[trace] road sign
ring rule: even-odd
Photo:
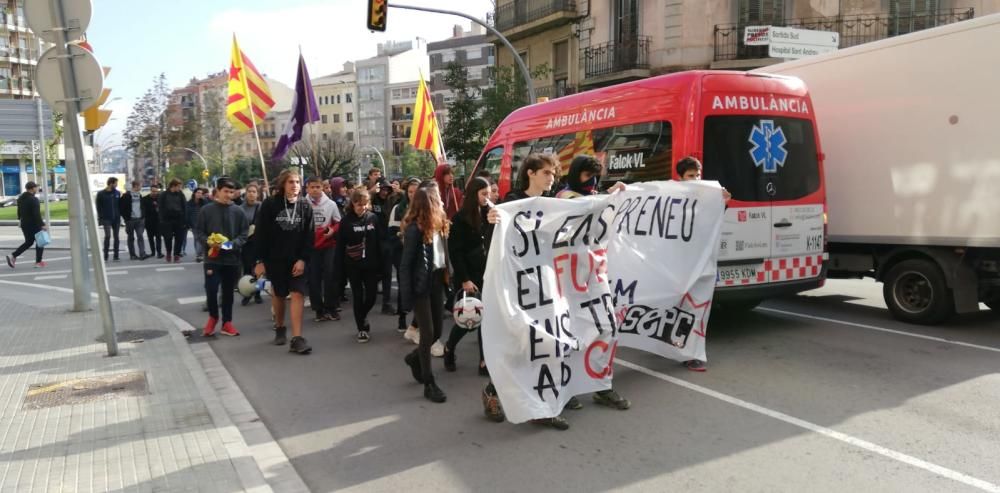
[[[768,45],[770,42],[770,38],[769,34],[771,26],[746,26],[744,33],[744,46],[759,46]]]
[[[60,43],[62,38],[60,32],[52,30],[56,27],[53,22],[52,2],[47,0],[23,2],[24,14],[28,25],[32,31],[50,43]],[[78,39],[85,33],[90,23],[92,15],[92,4],[90,0],[79,0],[67,1],[60,1],[68,30],[69,39]]]
[[[80,98],[79,105],[81,111],[85,111],[97,103],[102,93],[104,81],[103,69],[93,54],[85,49],[70,43],[67,48],[72,58],[76,82],[77,94],[68,97]],[[47,50],[41,55],[36,70],[35,83],[40,95],[57,112],[66,113],[67,109],[64,101],[68,98],[64,90],[59,57],[59,47],[55,46]]]
[[[0,100],[0,141],[30,141],[39,139],[37,100]],[[46,139],[51,139],[53,135],[52,110],[47,104],[43,103],[42,112],[42,121]]]
[[[769,30],[769,56],[775,58],[796,59],[836,51],[839,46],[839,33],[827,31],[818,31],[784,27],[771,26]]]
[[[193,179],[191,179],[187,182],[187,186],[192,192],[197,189],[198,185],[197,181]]]

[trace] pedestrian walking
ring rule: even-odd
[[[381,244],[383,240],[379,232],[377,216],[369,210],[370,202],[370,195],[366,189],[360,188],[352,191],[350,207],[340,226],[337,238],[336,255],[339,263],[338,267],[349,281],[353,300],[353,309],[357,333],[357,343],[367,343],[370,339],[370,326],[367,317],[375,303],[377,292],[377,284],[381,275]]]
[[[208,189],[198,187],[192,194],[192,196],[187,205],[185,213],[185,225],[187,229],[193,231],[200,209],[210,201]],[[195,242],[196,262],[203,262],[205,252],[203,246],[199,242]],[[185,231],[182,242],[181,255],[184,256],[186,249],[186,241],[187,235]]]
[[[121,195],[117,189],[118,179],[114,177],[109,177],[106,182],[106,187],[97,193],[95,199],[97,212],[98,224],[103,227],[103,254],[105,262],[109,260],[109,247],[113,237],[113,261],[118,263],[120,246],[119,237],[119,232],[121,221],[120,201]]]
[[[126,227],[128,252],[129,250],[130,260],[145,260],[149,257],[146,253],[144,234],[145,236],[145,222],[143,210],[140,181],[133,181],[131,184],[131,190],[121,195],[120,204],[120,211]],[[135,247],[138,242],[138,249]]]
[[[340,226],[341,218],[338,207],[323,191],[323,180],[318,177],[312,177],[306,183],[307,199],[312,210],[315,233],[312,254],[308,264],[308,275],[311,307],[315,313],[314,322],[320,322],[340,319],[338,312],[339,304],[334,264],[336,237]]]
[[[149,194],[141,198],[142,213],[145,221],[145,230],[148,237],[150,248],[150,256],[155,255],[160,259],[164,258],[162,247],[162,236],[160,228],[159,217],[159,205],[160,187],[154,184],[150,186],[150,190]]]
[[[404,338],[419,343],[419,329],[415,326],[406,327],[407,312],[403,309],[401,301],[401,292],[398,288],[401,284],[399,271],[403,248],[402,241],[402,221],[404,217],[420,183],[418,179],[412,178],[406,182],[405,189],[401,199],[390,212],[386,238],[390,260],[396,272],[397,288],[397,296],[396,295],[398,322],[397,330],[404,334]]]
[[[159,221],[166,251],[166,263],[180,263],[180,257],[183,239],[186,234],[185,224],[186,216],[186,200],[181,188],[182,184],[181,180],[175,178],[170,181],[166,192],[161,193],[158,200]]]
[[[399,199],[393,196],[393,186],[383,178],[379,183],[377,193],[371,198],[372,212],[378,217],[378,234],[384,239],[387,235],[388,223],[392,205]],[[387,241],[382,243],[381,262],[381,274],[379,280],[381,286],[382,314],[392,315],[396,313],[395,308],[391,306],[392,278],[393,265],[391,261],[391,253],[388,249],[391,245]]]
[[[431,345],[441,337],[444,296],[444,288],[447,282],[449,264],[447,239],[449,232],[449,223],[435,182],[425,180],[418,188],[401,226],[404,232],[402,257],[400,267],[401,280],[400,285],[402,303],[405,309],[413,309],[421,333],[419,346],[403,359],[410,368],[413,378],[424,385],[424,397],[433,402],[440,403],[446,402],[446,394],[438,387],[431,368]]]
[[[275,326],[274,345],[283,345],[287,343],[286,308],[288,309],[292,335],[290,351],[299,354],[308,354],[313,350],[302,335],[304,297],[308,292],[306,273],[307,262],[311,254],[314,238],[312,210],[306,201],[301,199],[301,178],[296,172],[286,169],[279,174],[275,184],[276,193],[264,201],[258,214],[255,229],[257,256],[255,264],[255,274],[257,278],[266,277],[270,280],[272,289],[272,304]],[[285,302],[290,295],[290,303]]]
[[[41,215],[40,203],[36,196],[39,189],[37,184],[30,181],[26,183],[25,190],[17,199],[17,214],[24,241],[19,247],[6,257],[7,266],[15,269],[16,259],[30,247],[35,244],[35,268],[42,268],[47,265],[43,260],[44,247],[36,245],[36,235],[40,231],[49,229]]]
[[[240,207],[247,218],[248,222],[248,237],[241,251],[241,261],[243,275],[254,275],[254,265],[257,257],[256,252],[255,222],[261,206],[259,199],[259,185],[252,183],[246,186],[244,193],[244,200]],[[261,294],[258,290],[252,297],[256,304],[262,304],[262,299]],[[245,297],[241,300],[241,304],[245,306],[249,304],[251,297]]]
[[[463,201],[463,195],[454,184],[455,177],[451,166],[446,164],[440,164],[435,171],[434,180],[438,187],[441,199],[443,203],[446,214],[449,219],[454,216],[460,208]]]
[[[231,201],[236,191],[236,184],[232,179],[223,177],[217,181],[214,201],[203,206],[200,210],[193,229],[194,241],[202,246],[202,250],[207,254],[204,265],[205,290],[209,316],[203,331],[203,337],[211,337],[215,335],[215,328],[220,319],[220,310],[222,324],[221,333],[228,336],[239,336],[239,332],[232,324],[232,308],[236,283],[239,277],[241,257],[240,252],[248,237],[249,223],[245,213]],[[221,311],[219,304],[219,290],[221,286]]]

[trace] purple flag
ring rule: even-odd
[[[307,123],[312,123],[320,120],[318,107],[304,59],[300,53],[296,86],[296,90],[292,106],[293,110],[290,119],[285,126],[284,131],[276,145],[273,155],[271,160],[280,160],[286,155],[293,144],[301,140],[303,132],[303,126]]]

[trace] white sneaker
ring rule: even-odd
[[[445,352],[444,345],[438,339],[431,347],[431,355],[434,357],[443,357]]]
[[[411,341],[414,345],[415,344],[419,345],[419,340],[420,336],[419,331],[416,327],[409,326],[403,336],[407,340]]]

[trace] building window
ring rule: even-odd
[[[352,142],[354,141],[354,133],[352,132],[347,132],[346,135],[347,141]]]
[[[323,133],[322,136],[322,140],[326,141],[327,139],[328,141],[328,135],[327,133]]]
[[[739,3],[739,23],[742,25],[754,25],[763,24],[784,25],[785,0],[741,0]],[[628,0],[616,0],[616,3],[630,3]],[[634,4],[634,0],[630,2]]]
[[[553,44],[553,77],[558,78],[565,77],[569,71],[569,53],[568,40],[564,40]]]
[[[346,93],[345,97],[346,103],[351,103],[352,101],[352,94],[350,93]]]
[[[336,104],[341,104],[341,96],[342,95],[338,94],[336,96]]]
[[[353,120],[353,113],[349,112],[347,113],[346,114],[346,121],[348,122],[352,122]]]
[[[531,67],[530,63],[529,62],[529,58],[528,54],[529,54],[527,50],[523,51],[520,51],[518,54],[525,64],[526,66]]]
[[[455,54],[454,50],[449,50],[441,53],[441,61],[446,64],[450,62],[455,61]]]
[[[333,119],[333,123],[340,123],[340,115],[338,114],[334,114],[332,115]]]
[[[321,115],[321,118],[322,124],[327,124],[327,116],[325,115]]]

